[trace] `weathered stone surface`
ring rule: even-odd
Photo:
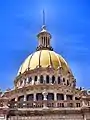
[[[86,115],[88,116],[88,119],[86,118],[81,114],[75,114],[77,115],[73,114],[74,115],[70,114],[66,115],[62,115],[56,114],[58,115],[51,115],[37,116],[39,115],[35,116],[16,116],[18,117],[14,116],[11,116],[7,119],[10,120],[90,120],[90,114]]]

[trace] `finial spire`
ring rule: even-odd
[[[43,9],[43,25],[45,25],[45,11]]]
[[[43,9],[43,22],[42,29],[46,29],[45,20],[45,11]]]

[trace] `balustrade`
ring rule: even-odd
[[[82,106],[82,102],[79,100],[73,100],[75,101],[71,100],[70,101],[60,100],[57,101],[49,100],[46,101],[44,100],[40,101],[21,101],[23,102],[11,101],[13,102],[9,103],[9,107],[12,108],[43,108],[45,104],[47,106],[45,107],[52,108],[66,108],[71,107],[69,108],[73,107],[73,108],[77,107],[81,107]]]

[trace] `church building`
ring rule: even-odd
[[[38,44],[36,50],[36,51],[31,54],[24,60],[19,69],[15,79],[14,80],[14,87],[13,89],[9,89],[4,92],[0,92],[0,120],[90,120],[90,91],[82,88],[78,88],[76,85],[76,80],[70,68],[64,58],[53,50],[53,47],[51,46],[52,36],[48,31],[46,26],[44,22],[41,29],[37,36],[38,42]]]

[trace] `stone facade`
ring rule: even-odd
[[[8,120],[14,120],[12,119],[17,120],[17,119],[24,120],[38,120],[36,119],[41,120],[90,120],[90,108],[86,111],[88,112],[83,112],[86,110],[84,109],[85,110],[81,109],[83,110],[77,109],[68,109],[64,110],[64,108],[61,112],[61,110],[54,110],[56,111],[52,110],[47,110],[49,109],[45,110],[46,109],[43,110],[42,108],[42,111],[37,111],[39,112],[35,111],[37,112],[31,111],[33,112],[26,112],[26,110],[24,114],[24,111],[21,116],[19,111],[16,116],[12,115],[13,116],[8,116]]]

